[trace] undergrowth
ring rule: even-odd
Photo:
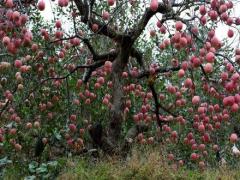
[[[143,148],[135,147],[127,157],[111,156],[111,157],[102,155],[98,158],[94,158],[90,155],[85,155],[84,157],[76,156],[65,158],[59,158],[58,160],[39,163],[35,162],[35,161],[30,164],[19,163],[9,164],[6,166],[2,172],[4,180],[13,180],[17,179],[30,180],[41,179],[74,180],[169,180],[186,180],[236,180],[240,179],[240,172],[236,169],[230,169],[228,166],[212,168],[208,167],[202,170],[198,168],[194,169],[190,169],[185,166],[179,166],[168,161],[164,152],[164,149],[158,147],[152,148]]]

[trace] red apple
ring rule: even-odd
[[[182,30],[183,27],[183,23],[181,21],[177,21],[175,25],[176,30],[178,31]]]
[[[109,6],[113,6],[115,2],[115,0],[108,0],[108,4]]]
[[[150,7],[150,8],[153,12],[157,11],[158,7],[158,0],[151,0]]]
[[[45,9],[45,4],[44,0],[39,0],[38,5],[37,5],[39,10],[42,11]]]

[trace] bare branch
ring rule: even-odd
[[[157,123],[160,128],[162,127],[162,123],[159,116],[159,109],[160,105],[158,101],[158,97],[156,91],[154,87],[154,84],[149,84],[149,87],[153,95],[154,100],[155,104],[155,112],[157,120]]]
[[[153,95],[155,106],[155,112],[157,120],[157,123],[160,128],[162,127],[162,122],[159,116],[160,112],[159,114],[159,108],[161,108],[161,109],[174,117],[177,117],[177,115],[170,111],[170,110],[166,108],[163,105],[162,106],[158,100],[158,96],[156,91],[154,87],[154,84],[149,83],[148,85]]]
[[[155,70],[155,73],[165,73],[171,71],[178,71],[180,68],[180,66],[176,67],[164,67],[166,68],[161,67]],[[151,71],[147,70],[142,72],[136,77],[139,79],[143,78],[144,77],[148,77],[150,74],[150,72]]]

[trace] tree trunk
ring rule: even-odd
[[[123,90],[122,73],[128,62],[131,45],[131,43],[122,43],[124,44],[120,47],[120,51],[119,54],[116,59],[113,63],[112,68],[112,80],[113,84],[112,95],[112,106],[110,112],[109,119],[110,117],[109,128],[108,126],[106,141],[110,144],[111,148],[114,152],[118,151],[118,145],[121,134],[123,118],[124,104],[124,94]]]
[[[113,61],[112,68],[112,72],[111,76],[113,84],[112,93],[112,106],[110,110],[109,117],[109,124],[107,128],[103,130],[103,132],[100,138],[101,142],[97,142],[98,138],[94,137],[97,136],[95,132],[98,132],[98,129],[93,127],[90,134],[92,134],[91,136],[94,141],[94,143],[100,147],[105,153],[112,154],[118,153],[120,149],[118,145],[119,145],[122,127],[123,118],[124,104],[124,94],[123,90],[122,73],[124,70],[128,62],[130,51],[132,44],[130,40],[125,38],[119,48],[119,53],[115,60]]]

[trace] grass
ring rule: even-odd
[[[236,180],[240,180],[240,172],[238,169],[232,170],[226,167],[220,167],[216,169],[211,169],[207,168],[203,172],[198,169],[188,169],[184,166],[177,169],[177,168],[168,162],[163,154],[164,150],[160,150],[159,148],[146,148],[144,149],[134,148],[131,154],[127,158],[111,157],[102,157],[97,160],[90,157],[82,157],[76,156],[69,158],[59,158],[57,165],[49,167],[45,173],[30,173],[28,164],[17,163],[8,165],[5,169],[3,179],[9,180],[22,179],[27,176],[34,176],[34,179],[46,179],[69,180]]]
[[[116,158],[107,158],[99,162],[94,163],[86,159],[68,160],[66,168],[62,172],[57,179],[60,180],[125,180],[172,180],[170,179],[177,180],[229,180],[240,179],[240,172],[236,170],[231,170],[224,167],[217,169],[208,169],[204,171],[199,171],[199,169],[193,170],[188,170],[184,168],[177,169],[170,165],[165,162],[167,162],[161,154],[155,150],[146,152],[144,154],[136,150],[134,150],[131,156],[127,161],[122,161]]]

